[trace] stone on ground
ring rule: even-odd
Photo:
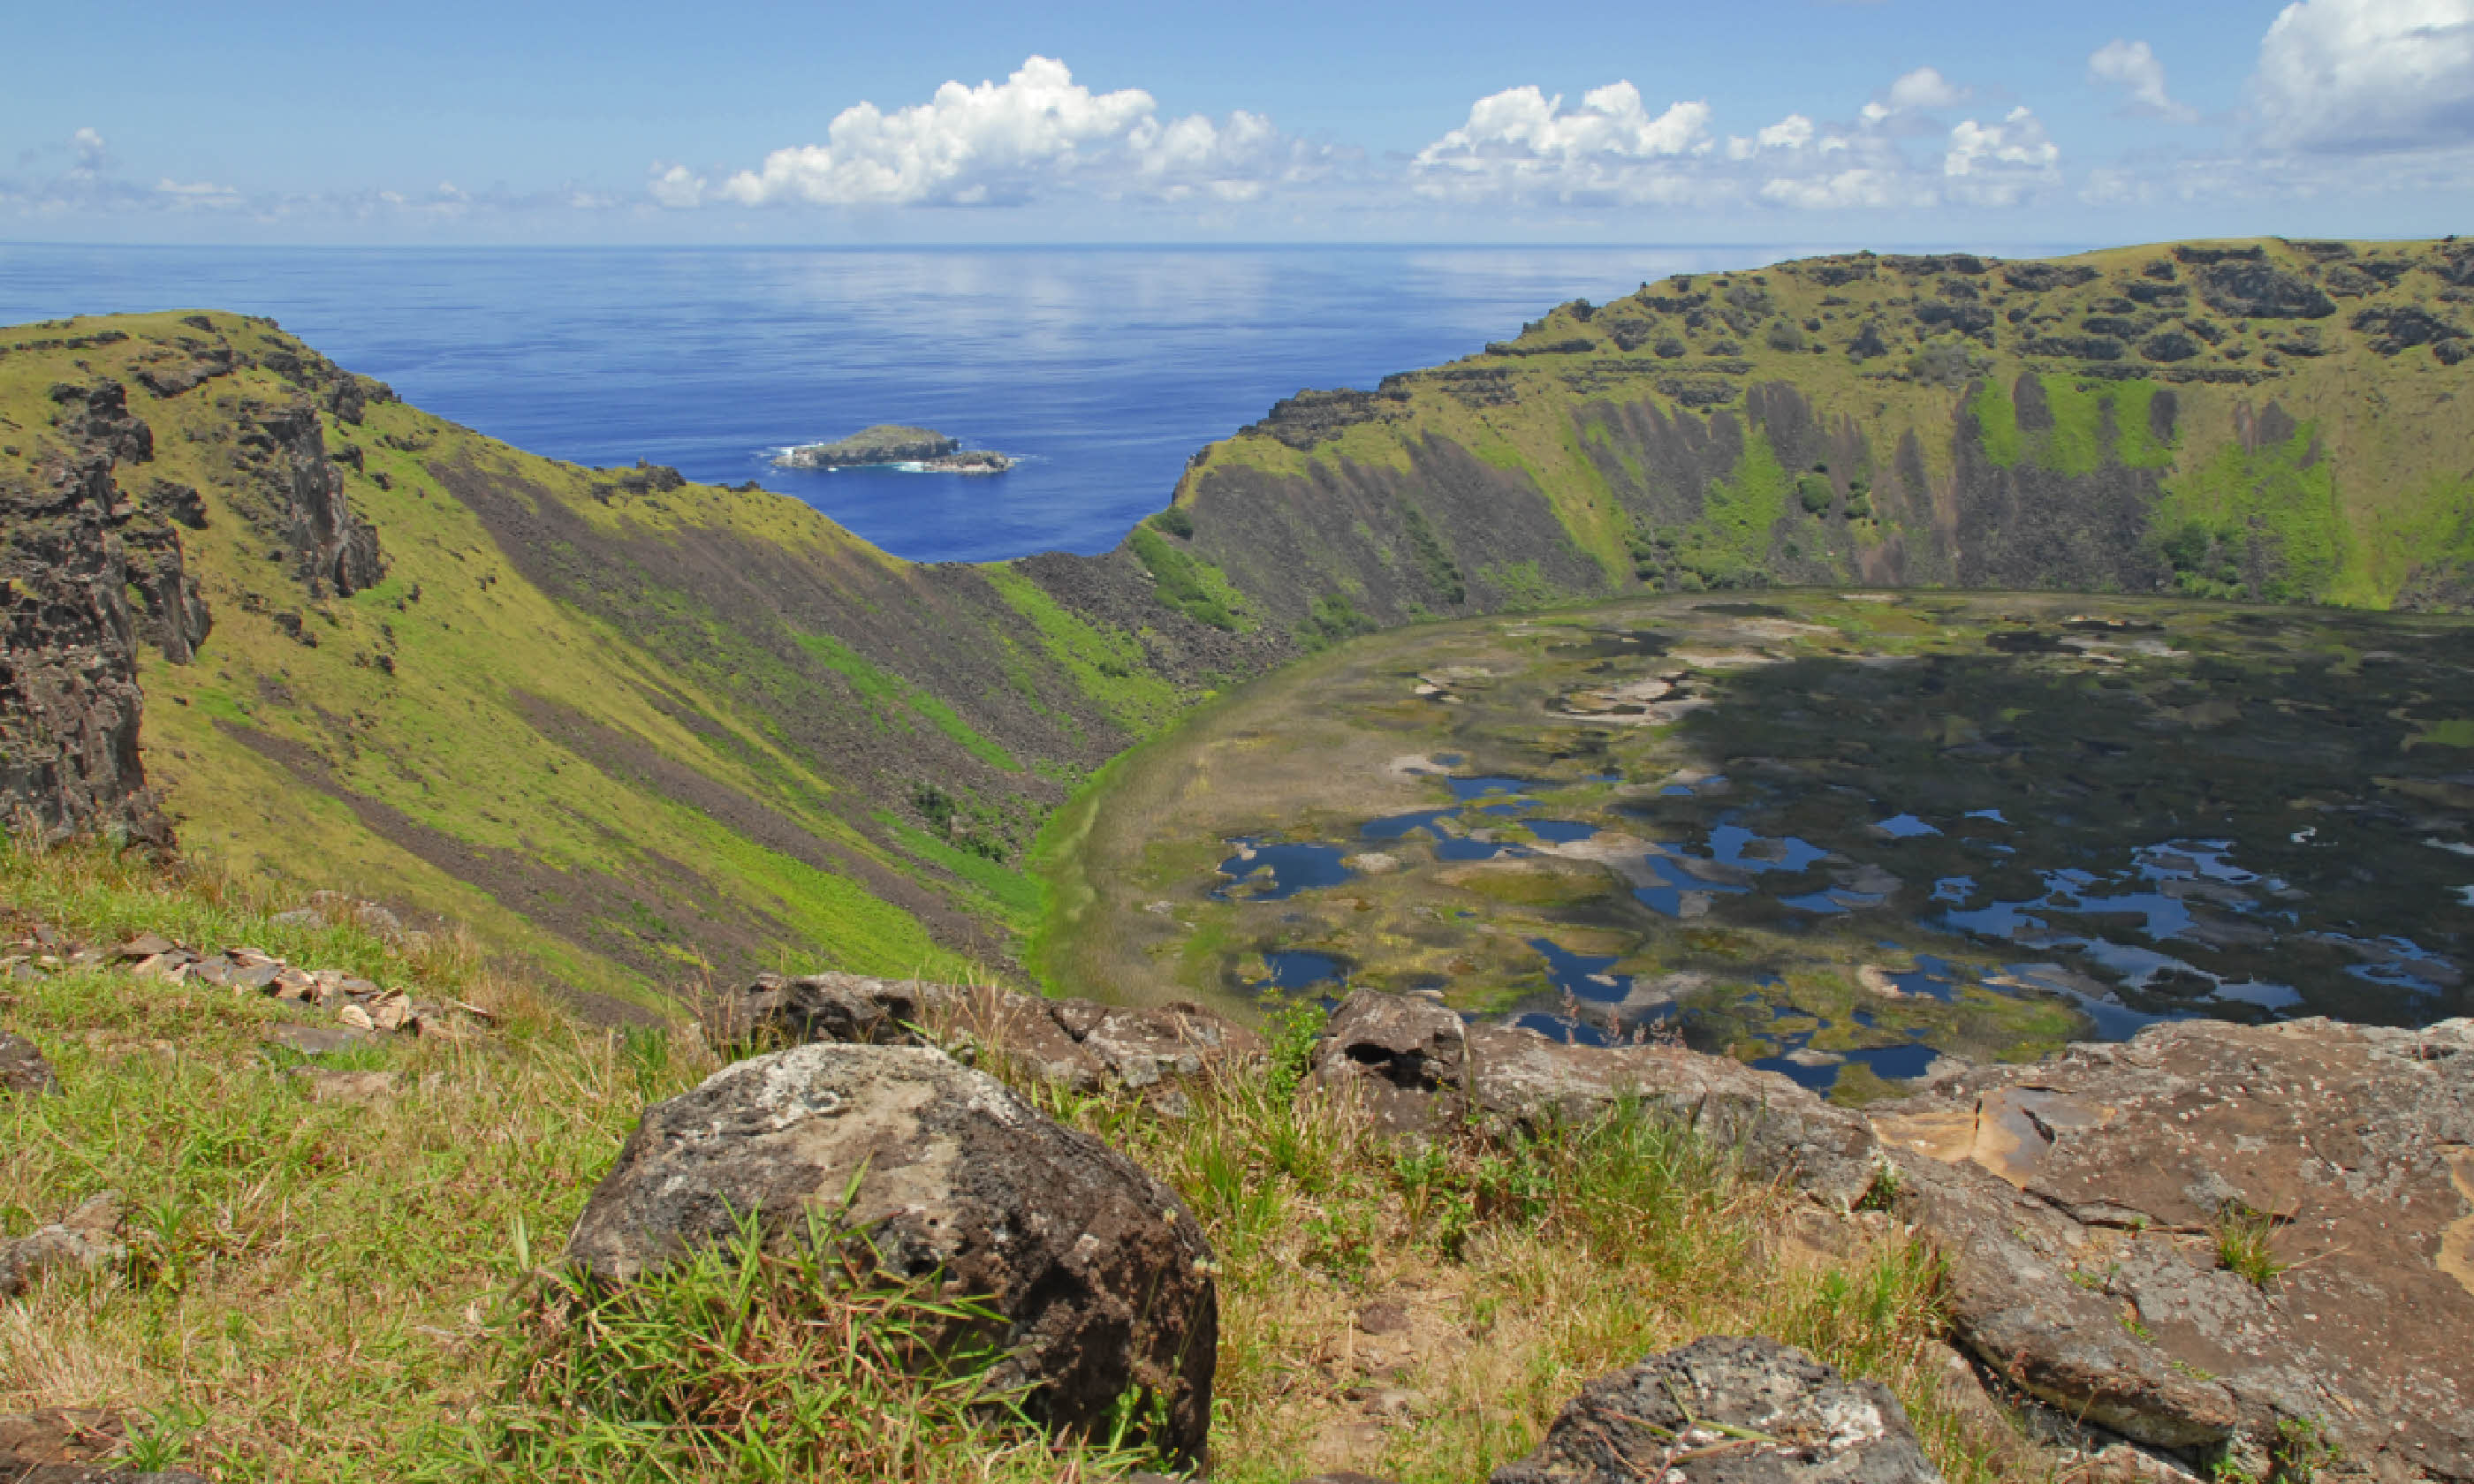
[[[1897,1209],[1951,1259],[1947,1301],[1958,1338],[1998,1373],[2063,1411],[2153,1447],[2286,1448],[2330,1442],[2346,1461],[2386,1477],[2474,1480],[2474,1019],[2406,1031],[2312,1019],[2257,1027],[2199,1020],[2150,1027],[2126,1044],[2080,1045],[2035,1066],[1977,1068],[1938,1092],[1877,1113],[1873,1121],[1903,1171]],[[2219,1231],[2246,1212],[2268,1215],[2268,1251],[2284,1269],[2259,1284],[2219,1261]]]
[[[7,1032],[0,1032],[0,1095],[37,1096],[58,1091],[57,1080],[50,1065],[34,1044],[23,1038]]]
[[[121,1199],[116,1191],[106,1191],[89,1198],[60,1222],[38,1228],[24,1237],[0,1242],[0,1297],[16,1297],[47,1275],[81,1273],[118,1262],[125,1251],[115,1237],[121,1217]]]
[[[1941,1476],[1924,1453],[1898,1400],[1879,1381],[1847,1379],[1801,1351],[1760,1337],[1707,1337],[1589,1383],[1558,1418],[1541,1446],[1527,1457],[1494,1472],[1492,1484],[1937,1484]]]
[[[1030,1412],[1053,1426],[1081,1430],[1104,1424],[1130,1388],[1147,1388],[1165,1402],[1168,1448],[1199,1460],[1206,1441],[1218,1326],[1212,1253],[1198,1223],[1172,1190],[1096,1139],[1048,1119],[989,1076],[927,1047],[812,1043],[734,1064],[688,1093],[649,1109],[583,1212],[566,1249],[569,1259],[603,1281],[627,1282],[694,1248],[729,1239],[742,1215],[753,1212],[770,1244],[804,1242],[812,1214],[865,1233],[888,1271],[912,1278],[937,1274],[951,1295],[984,1299],[1007,1321],[998,1383],[1030,1386]]]

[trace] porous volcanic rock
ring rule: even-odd
[[[957,986],[919,981],[892,981],[837,972],[798,977],[764,974],[719,1011],[726,1024],[773,1041],[945,1046],[971,1060],[985,1051],[1028,1064],[1044,1078],[1086,1090],[1104,1087],[1146,1090],[1260,1055],[1263,1043],[1257,1035],[1197,1005],[1181,1002],[1156,1007],[1111,1007],[1081,999],[1053,999],[992,986]]]
[[[1560,1416],[1537,1451],[1493,1472],[1492,1484],[1936,1484],[1941,1475],[1925,1455],[1899,1401],[1880,1381],[1847,1379],[1804,1352],[1764,1337],[1706,1337],[1589,1383]]]
[[[2321,1438],[2382,1477],[2474,1480],[2474,1020],[2408,1031],[2308,1019],[2256,1027],[2199,1020],[2150,1027],[2127,1043],[2080,1045],[2035,1066],[1976,1068],[1936,1095],[1876,1112],[1873,1122],[1902,1172],[1896,1207],[1951,1259],[1946,1300],[1960,1341],[2015,1383],[2070,1413],[2153,1446],[2194,1448],[2240,1439],[2272,1449],[2299,1436]],[[2259,1286],[2221,1262],[2218,1237],[2228,1218],[2273,1219],[2269,1249],[2286,1269]]]
[[[57,1090],[57,1080],[48,1063],[31,1041],[12,1033],[0,1032],[0,1095],[35,1096]]]
[[[1467,1108],[1467,1027],[1461,1016],[1437,1000],[1358,990],[1331,1017],[1311,1061],[1314,1080],[1324,1088],[1354,1088],[1378,1128],[1393,1134],[1431,1135],[1460,1121]]]
[[[589,1202],[567,1245],[568,1259],[601,1281],[626,1282],[691,1249],[729,1238],[743,1213],[753,1213],[770,1244],[806,1241],[813,1212],[864,1234],[888,1271],[920,1278],[934,1273],[954,1295],[981,1297],[1006,1320],[998,1382],[1029,1385],[1031,1414],[1060,1429],[1101,1425],[1130,1388],[1147,1388],[1165,1402],[1166,1435],[1156,1440],[1183,1458],[1201,1457],[1208,1426],[1218,1318],[1211,1248],[1176,1194],[1096,1139],[1046,1118],[991,1077],[929,1047],[812,1043],[734,1064],[688,1093],[651,1108]]]

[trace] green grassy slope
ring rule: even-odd
[[[1038,898],[1013,863],[1045,811],[1088,768],[1173,712],[1201,673],[1169,633],[1093,622],[1021,570],[914,567],[873,549],[793,499],[682,483],[663,470],[593,471],[530,456],[410,407],[333,368],[264,321],[170,312],[0,331],[0,477],[33,477],[63,449],[51,387],[112,377],[154,436],[151,460],[121,459],[113,478],[133,501],[173,485],[200,491],[204,527],[179,533],[214,626],[190,663],[147,652],[145,758],[189,850],[301,878],[341,878],[362,893],[471,923],[492,943],[529,953],[569,983],[624,996],[784,964],[932,975],[1001,959]],[[376,528],[384,580],[346,597],[307,581],[268,512],[261,417],[308,400],[351,510]],[[190,386],[170,370],[228,368]]]
[[[2474,588],[2474,242],[2357,244],[2271,241],[2128,248],[2047,262],[1858,254],[1666,280],[1607,304],[1568,303],[1463,362],[1387,378],[1376,392],[1304,393],[1194,461],[1176,507],[1197,562],[1216,564],[1267,620],[1311,637],[1317,599],[1343,600],[1371,623],[1632,590],[1846,582],[2158,590],[2370,606],[2464,607]]]

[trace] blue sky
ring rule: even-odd
[[[2474,230],[2474,0],[2331,0],[2034,7],[1914,0],[1743,0],[1734,4],[1272,4],[540,5],[451,1],[414,8],[295,4],[25,6],[8,24],[11,87],[0,93],[0,239],[170,242],[523,242],[1573,241],[2056,245],[2260,232],[2403,236]]]

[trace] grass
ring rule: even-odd
[[[320,1103],[257,1043],[265,1024],[298,1008],[99,969],[12,984],[5,1020],[54,1061],[62,1095],[0,1103],[0,1232],[17,1235],[104,1187],[125,1193],[129,1259],[88,1279],[52,1279],[0,1311],[0,1411],[97,1404],[136,1414],[134,1450],[230,1479],[1110,1479],[1141,1462],[1128,1435],[1058,1443],[1027,1428],[983,1383],[983,1356],[929,1343],[973,1317],[969,1298],[878,1281],[844,1262],[716,1252],[633,1291],[586,1293],[549,1258],[645,1103],[691,1087],[726,1054],[687,1028],[590,1031],[449,937],[405,946],[356,927],[284,929],[265,920],[282,897],[227,875],[162,874],[122,856],[19,850],[6,858],[7,904],[87,940],[149,925],[204,942],[247,941],[491,1007],[500,1028],[466,1042],[399,1041],[364,1060],[397,1074],[398,1095],[366,1107]],[[1770,1239],[1798,1203],[1685,1128],[1631,1113],[1507,1143],[1471,1137],[1419,1152],[1376,1139],[1346,1100],[1298,1087],[1317,1025],[1310,1007],[1279,1018],[1269,1072],[1195,1089],[1183,1117],[1128,1098],[1024,1090],[1173,1183],[1206,1225],[1223,1267],[1214,1477],[1248,1484],[1345,1461],[1419,1481],[1467,1480],[1526,1450],[1582,1380],[1703,1332],[1769,1332],[1905,1395],[1935,1459],[1960,1484],[2015,1472],[2013,1439],[1977,1432],[1936,1400],[1936,1262],[1882,1227],[1831,1257],[1790,1258]],[[1380,1296],[1419,1315],[1416,1352],[1370,1377],[1355,1311]],[[1415,1416],[1370,1431],[1351,1391],[1376,1378],[1423,1396]]]
[[[2256,1211],[2238,1202],[2230,1202],[2219,1212],[2214,1226],[2215,1248],[2219,1264],[2264,1291],[2271,1289],[2278,1276],[2291,1266],[2276,1257],[2271,1241],[2279,1222],[2272,1214]]]

